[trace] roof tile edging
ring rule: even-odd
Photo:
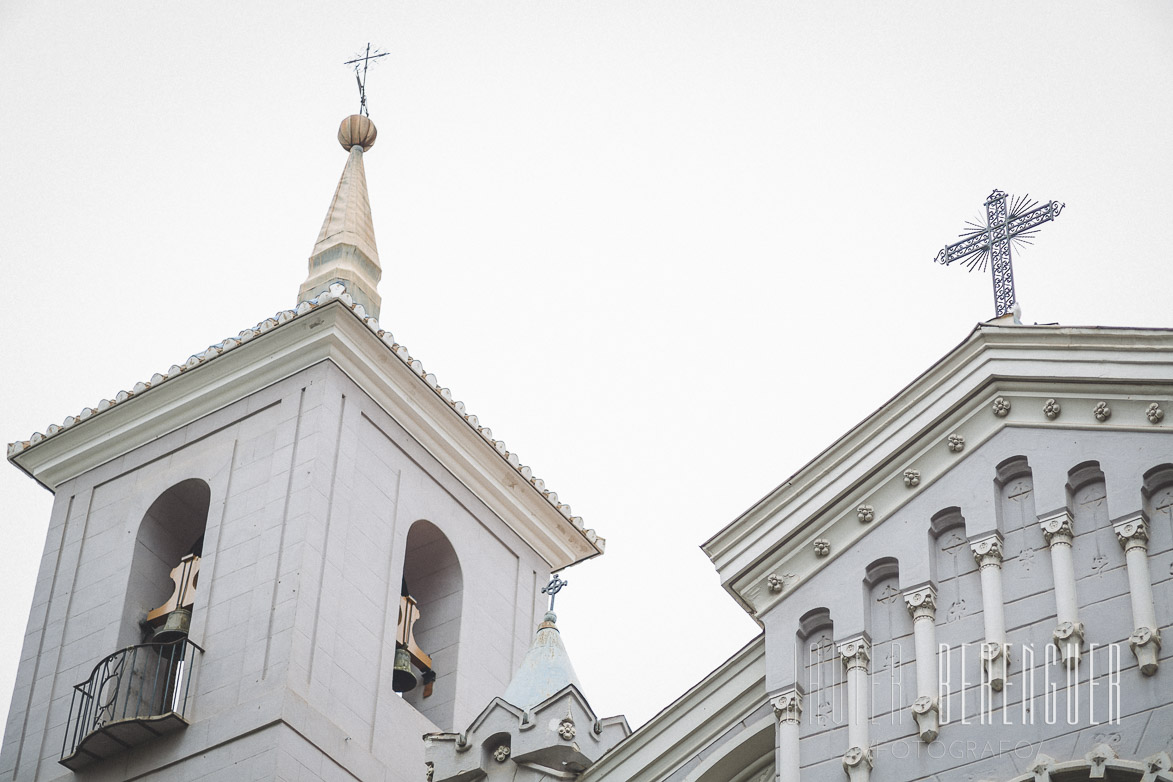
[[[282,311],[241,332],[189,357],[182,365],[172,365],[167,372],[154,374],[149,381],[136,383],[130,391],[122,390],[112,399],[102,399],[95,408],[86,407],[78,415],[66,417],[62,423],[49,425],[44,432],[36,432],[27,440],[8,443],[7,459],[11,461],[20,454],[68,429],[239,346],[272,329],[285,324],[335,300],[340,301],[440,398],[490,445],[516,471],[601,552],[605,546],[605,540],[592,529],[586,528],[581,517],[572,515],[570,506],[560,502],[557,493],[546,488],[544,480],[534,476],[531,468],[523,464],[515,453],[508,451],[504,442],[493,438],[491,429],[481,425],[477,416],[467,412],[464,403],[455,399],[450,389],[441,386],[433,373],[426,372],[421,361],[412,357],[406,346],[396,343],[392,333],[381,328],[377,319],[367,314],[363,305],[355,302],[342,284],[336,283],[314,299],[300,303],[295,309]]]

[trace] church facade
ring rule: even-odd
[[[692,782],[971,780],[1170,779],[1173,694],[1160,632],[1173,621],[1173,446],[1165,419],[1172,379],[1173,331],[1020,325],[1007,318],[981,325],[955,350],[704,545],[730,595],[762,625],[764,633],[588,771],[583,780],[653,779]]]
[[[181,780],[206,779],[657,782],[1000,780],[1172,780],[1173,690],[1162,632],[1173,620],[1173,442],[1166,414],[1173,403],[1173,330],[1023,326],[1005,318],[984,324],[907,388],[704,544],[729,595],[763,627],[758,637],[633,734],[622,717],[596,716],[578,682],[542,589],[549,574],[604,552],[604,542],[378,323],[380,268],[362,161],[376,139],[370,119],[354,115],[338,131],[348,160],[312,254],[297,305],[7,449],[9,461],[56,495],[0,762],[0,780]]]

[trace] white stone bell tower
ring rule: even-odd
[[[0,760],[0,780],[66,780],[83,770],[86,780],[305,779],[419,780],[425,775],[422,736],[467,725],[514,678],[546,607],[539,591],[549,573],[602,553],[604,542],[551,492],[376,320],[380,272],[362,162],[376,132],[366,117],[349,117],[339,135],[350,155],[317,242],[298,303],[8,448],[8,461],[56,495]]]

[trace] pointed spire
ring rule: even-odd
[[[362,157],[374,145],[377,130],[368,117],[353,114],[342,121],[337,138],[349,155],[308,264],[308,274],[299,291],[298,302],[311,300],[337,282],[344,284],[351,296],[373,316],[378,318],[381,304],[377,288],[381,275]]]
[[[534,641],[502,697],[508,703],[527,710],[541,703],[571,683],[581,692],[582,688],[556,626],[556,614],[548,612],[539,626]]]

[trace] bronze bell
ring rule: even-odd
[[[393,691],[401,693],[410,691],[417,686],[418,681],[412,669],[412,664],[410,654],[406,648],[396,648],[395,655],[392,680],[392,687]]]
[[[163,624],[155,629],[151,639],[151,643],[166,643],[188,635],[191,621],[191,611],[180,608],[168,613]]]

